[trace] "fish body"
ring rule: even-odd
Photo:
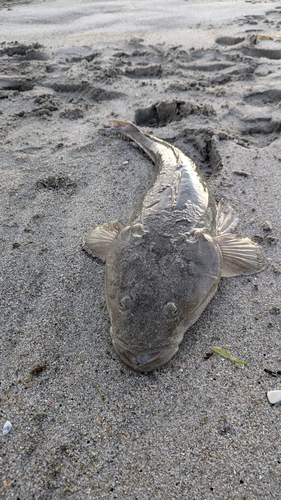
[[[260,247],[247,238],[242,238],[232,233],[238,221],[231,208],[221,203],[217,206],[207,184],[200,174],[195,163],[174,146],[143,132],[130,122],[110,121],[112,130],[132,139],[148,154],[155,164],[157,172],[154,180],[125,226],[116,220],[105,223],[89,231],[84,238],[84,248],[93,255],[104,260],[106,264],[105,281],[106,299],[111,321],[111,336],[114,348],[120,359],[134,370],[143,372],[154,370],[169,361],[177,351],[187,329],[194,324],[214,295],[221,277],[255,273],[265,268],[266,260]]]

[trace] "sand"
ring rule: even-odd
[[[0,90],[1,178],[1,385],[0,424],[13,423],[10,433],[0,436],[0,497],[7,500],[86,499],[233,499],[238,500],[279,499],[281,486],[280,405],[271,406],[266,397],[267,390],[281,388],[280,319],[280,252],[281,72],[280,3],[273,1],[194,2],[185,0],[82,2],[51,1],[22,2],[6,1],[1,3]],[[110,118],[134,120],[147,131],[180,147],[198,163],[217,199],[225,198],[240,217],[238,231],[260,243],[268,259],[268,268],[256,276],[222,279],[216,295],[195,325],[187,332],[177,355],[164,367],[151,374],[137,374],[122,364],[112,350],[104,291],[104,265],[82,251],[82,236],[91,227],[116,218],[125,223],[153,175],[153,165],[135,146],[107,133],[105,126]],[[241,366],[212,353],[212,346],[221,346],[249,365]]]

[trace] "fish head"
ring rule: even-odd
[[[111,321],[111,335],[114,348],[120,359],[134,370],[143,372],[155,370],[169,361],[177,351],[186,331],[198,318],[215,293],[220,277],[221,258],[219,249],[210,237],[199,231],[173,238],[154,232],[145,232],[140,223],[123,229],[112,244],[106,260],[106,299]]]

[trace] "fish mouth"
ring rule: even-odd
[[[134,370],[140,372],[146,372],[155,370],[161,366],[167,363],[178,350],[178,346],[176,347],[164,349],[159,351],[138,353],[137,354],[130,351],[124,344],[117,340],[113,340],[113,345],[116,353],[121,360],[128,366]]]

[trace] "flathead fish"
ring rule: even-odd
[[[229,277],[257,273],[267,266],[262,249],[248,238],[241,237],[233,233],[238,221],[231,208],[220,202],[217,206],[207,184],[200,174],[194,162],[174,146],[143,132],[132,123],[113,120],[109,123],[112,130],[134,140],[150,157],[157,167],[156,177],[125,226],[117,220],[107,222],[89,231],[84,237],[84,249],[90,253],[106,262],[105,277],[106,300],[111,322],[110,332],[115,352],[124,363],[136,371],[144,372],[154,370],[168,362],[177,351],[185,333],[197,320],[216,292],[221,277]]]

